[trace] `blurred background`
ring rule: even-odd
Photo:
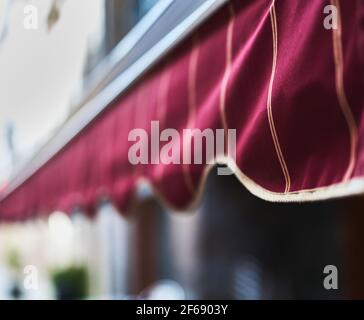
[[[233,176],[220,176],[210,175],[202,202],[195,212],[176,213],[163,207],[148,189],[140,190],[131,214],[125,217],[108,203],[104,203],[94,219],[89,219],[79,211],[70,216],[60,212],[53,212],[48,219],[40,218],[23,223],[0,224],[0,299],[133,299],[137,298],[200,299],[343,298],[362,297],[364,284],[361,234],[363,199],[351,199],[304,204],[271,204],[258,199],[249,194]],[[165,0],[0,0],[0,190],[6,186],[13,173],[27,161],[79,107],[79,101],[95,89],[99,74],[107,71],[109,57],[121,50],[120,40],[124,46],[133,39],[135,27],[155,16]],[[23,27],[24,9],[25,4],[34,4],[39,10],[39,29],[31,33]],[[335,265],[339,271],[339,290],[325,290],[323,286],[325,265]],[[25,266],[36,266],[38,286],[37,290],[26,290],[23,285]]]

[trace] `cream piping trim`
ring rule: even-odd
[[[150,188],[157,199],[163,204],[177,212],[186,211],[194,211],[199,205],[203,196],[207,179],[212,170],[216,167],[217,164],[223,164],[229,167],[239,181],[243,185],[254,195],[261,199],[271,202],[283,203],[300,202],[307,202],[332,199],[357,195],[364,196],[364,178],[353,178],[348,181],[333,184],[329,186],[297,191],[292,191],[285,193],[271,191],[261,186],[241,171],[237,166],[234,160],[225,156],[221,156],[216,159],[214,164],[211,164],[205,167],[201,180],[191,202],[189,202],[184,208],[178,208],[166,200],[166,199],[159,189],[152,184],[149,179],[142,177],[138,180],[138,185],[146,185]]]
[[[284,176],[285,180],[285,193],[289,192],[291,187],[291,180],[290,176],[285,159],[283,155],[279,141],[273,116],[272,107],[272,97],[273,85],[275,77],[277,63],[278,47],[278,40],[277,21],[276,17],[275,6],[274,7],[275,2],[273,0],[272,6],[270,12],[270,16],[272,28],[273,42],[273,55],[272,72],[269,86],[267,106],[268,116],[270,129],[276,151]]]
[[[355,167],[357,154],[358,130],[356,122],[346,95],[344,81],[344,68],[343,59],[342,36],[342,24],[340,6],[340,0],[331,0],[332,5],[334,5],[337,9],[338,14],[337,21],[338,22],[337,29],[333,29],[332,35],[333,45],[335,64],[335,79],[337,95],[340,106],[348,126],[350,134],[350,155],[349,164],[343,178],[343,182],[349,180],[353,173]]]
[[[171,71],[167,68],[165,66],[165,69],[162,74],[159,82],[158,93],[158,101],[157,99],[158,104],[157,109],[157,116],[160,122],[161,127],[165,126],[167,108],[168,106],[168,96],[170,84],[171,75]],[[161,180],[162,182],[164,171],[164,166],[158,166],[157,169],[156,175],[160,182]]]
[[[187,128],[193,128],[195,123],[197,104],[197,92],[196,88],[197,84],[197,77],[198,61],[200,53],[200,49],[199,40],[198,34],[196,34],[193,40],[194,40],[193,50],[192,50],[189,61],[188,78],[188,105],[189,111]],[[185,179],[186,185],[192,195],[195,191],[195,186],[194,186],[190,170],[190,165],[186,164],[182,166]],[[186,147],[191,151],[191,145],[183,145],[184,151]]]
[[[233,39],[233,35],[235,19],[235,10],[232,3],[230,1],[228,6],[229,10],[230,18],[227,30],[226,49],[226,65],[224,74],[221,85],[220,98],[220,113],[221,119],[223,126],[224,132],[225,146],[229,145],[228,144],[227,134],[228,132],[228,123],[226,113],[226,102],[227,90],[231,71],[232,67],[232,57]]]

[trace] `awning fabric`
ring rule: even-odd
[[[47,214],[56,209],[68,211],[77,205],[89,212],[94,211],[100,199],[107,196],[121,211],[125,211],[140,179],[150,182],[159,197],[174,208],[182,209],[194,203],[202,193],[204,182],[211,165],[130,165],[127,152],[133,143],[128,141],[128,134],[134,128],[145,128],[149,133],[152,119],[160,121],[160,129],[175,128],[180,132],[187,127],[219,129],[233,128],[237,130],[236,176],[252,193],[263,199],[273,201],[308,201],[364,193],[364,5],[362,1],[238,0],[231,1],[186,40],[91,123],[64,148],[26,181],[0,202],[0,217],[5,220],[22,219],[38,214]],[[336,5],[338,14],[337,29],[324,28],[325,5]]]

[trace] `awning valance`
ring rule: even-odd
[[[222,7],[187,39],[99,115],[49,160],[13,190],[5,190],[0,200],[0,218],[5,219],[20,219],[58,209],[69,211],[77,205],[93,212],[100,199],[107,197],[122,210],[126,210],[130,199],[139,181],[148,181],[160,197],[173,207],[181,209],[195,203],[202,191],[205,179],[213,164],[148,164],[133,165],[129,160],[128,154],[133,143],[128,138],[133,129],[140,128],[151,134],[152,123],[158,122],[160,132],[167,128],[176,129],[181,135],[184,128],[193,128],[219,130],[236,129],[236,160],[230,159],[224,152],[216,155],[216,162],[224,162],[233,168],[238,179],[255,195],[268,201],[308,201],[364,193],[364,49],[363,3],[358,1],[303,1],[299,0],[281,1],[247,1],[233,0]],[[325,18],[336,13],[338,17],[328,24],[335,29],[325,27]],[[182,154],[185,146],[181,142],[179,147]]]

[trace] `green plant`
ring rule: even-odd
[[[19,252],[15,249],[12,249],[8,250],[6,258],[8,266],[13,270],[17,272],[20,270],[21,266],[21,260],[19,254]]]
[[[56,289],[57,295],[57,299],[62,300],[68,300],[83,299],[87,297],[88,293],[88,275],[87,268],[83,266],[73,266],[65,268],[52,271],[52,280]]]

